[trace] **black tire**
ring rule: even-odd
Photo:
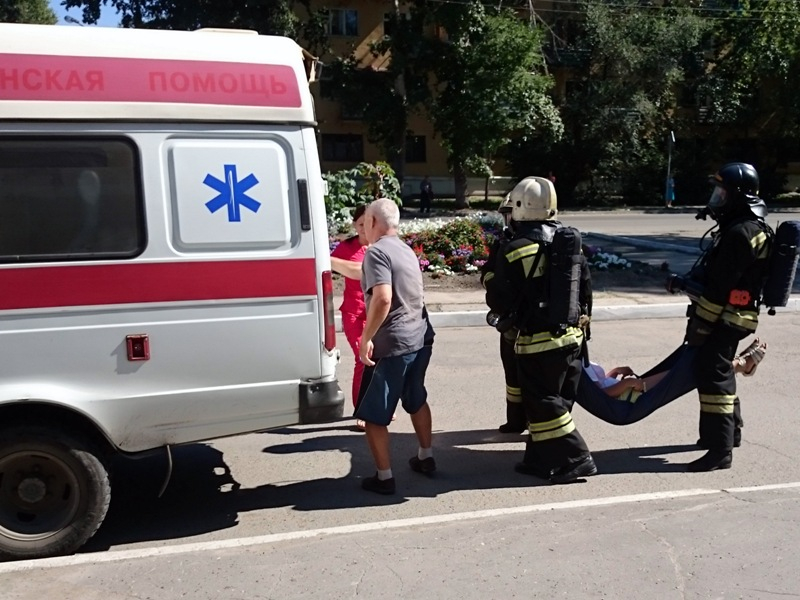
[[[0,559],[6,560],[39,558],[73,553],[83,545],[99,528],[108,510],[111,490],[108,472],[99,455],[82,437],[65,434],[56,428],[24,426],[20,425],[0,429]]]

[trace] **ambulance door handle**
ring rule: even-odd
[[[308,184],[307,180],[303,179],[297,180],[299,204],[301,228],[303,231],[307,231],[311,230],[310,211],[309,203]]]

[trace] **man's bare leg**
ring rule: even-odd
[[[382,471],[391,469],[389,433],[387,427],[378,425],[366,421],[366,436],[369,447],[375,461],[377,469]]]
[[[431,448],[432,444],[432,416],[430,408],[427,401],[418,411],[410,416],[414,428],[421,448]]]

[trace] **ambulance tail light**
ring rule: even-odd
[[[332,273],[329,270],[322,272],[322,288],[323,302],[324,324],[324,346],[326,350],[331,351],[336,347],[333,289]]]

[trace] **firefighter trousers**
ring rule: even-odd
[[[507,426],[522,432],[527,426],[527,420],[522,402],[519,381],[517,361],[514,347],[518,330],[513,328],[500,336],[500,354],[505,380],[505,389]]]
[[[575,345],[527,354],[517,354],[518,370],[522,401],[529,424],[530,438],[526,445],[524,462],[548,470],[562,468],[582,460],[590,454],[588,447],[572,421],[571,411],[576,396],[581,374],[581,345]]]
[[[700,403],[699,435],[703,446],[713,450],[731,450],[734,445],[735,430],[743,425],[740,404],[736,391],[736,381],[732,361],[736,354],[739,342],[750,333],[723,322],[716,325],[706,341],[699,347],[694,366]]]

